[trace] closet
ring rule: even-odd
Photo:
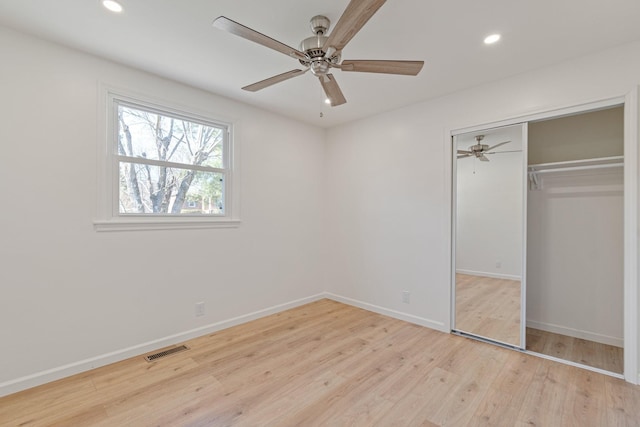
[[[590,111],[496,127],[477,127],[460,133],[452,132],[453,153],[452,166],[452,332],[458,334],[617,374],[623,374],[624,298],[624,107],[619,105]]]
[[[623,107],[618,107],[555,119],[528,123],[528,158],[527,243],[526,348],[531,351],[621,374],[623,370],[623,201]]]

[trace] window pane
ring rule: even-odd
[[[188,165],[198,165],[224,169],[223,151],[225,128],[209,126],[121,105],[118,105],[118,154],[131,157],[139,157]]]
[[[119,169],[119,214],[138,214],[161,215],[165,214],[210,215],[224,215],[223,199],[224,191],[224,174],[220,173],[196,171],[185,169],[156,166],[133,163],[121,162]]]

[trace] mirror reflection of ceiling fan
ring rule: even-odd
[[[484,139],[484,135],[478,135],[474,138],[476,139],[476,144],[470,146],[468,150],[457,150],[457,159],[474,156],[480,160],[488,162],[489,158],[485,156],[494,154],[516,152],[521,150],[503,151],[498,151],[500,152],[492,151],[496,148],[502,146],[511,142],[512,141],[505,141],[492,146],[485,144],[480,143]]]
[[[341,105],[347,102],[330,69],[335,68],[345,72],[364,72],[416,76],[423,67],[424,61],[380,60],[341,60],[342,50],[347,44],[387,0],[351,0],[332,32],[327,35],[330,24],[329,18],[319,15],[311,18],[311,28],[315,35],[301,41],[300,50],[293,48],[241,24],[222,16],[215,19],[212,26],[282,53],[297,60],[304,69],[295,69],[241,88],[248,91],[254,92],[303,74],[310,70],[318,78],[331,106]]]

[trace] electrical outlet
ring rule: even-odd
[[[195,316],[197,317],[201,317],[205,315],[205,303],[203,302],[197,302],[195,306]]]
[[[405,290],[405,291],[402,292],[402,302],[408,304],[410,303],[410,292]]]
[[[496,269],[497,268],[501,268],[502,264],[501,261],[497,261],[495,264]]]

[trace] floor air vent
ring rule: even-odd
[[[144,358],[147,362],[151,362],[160,358],[162,358],[178,352],[184,351],[189,349],[187,346],[183,345],[176,347],[165,350],[160,352],[145,356]]]

